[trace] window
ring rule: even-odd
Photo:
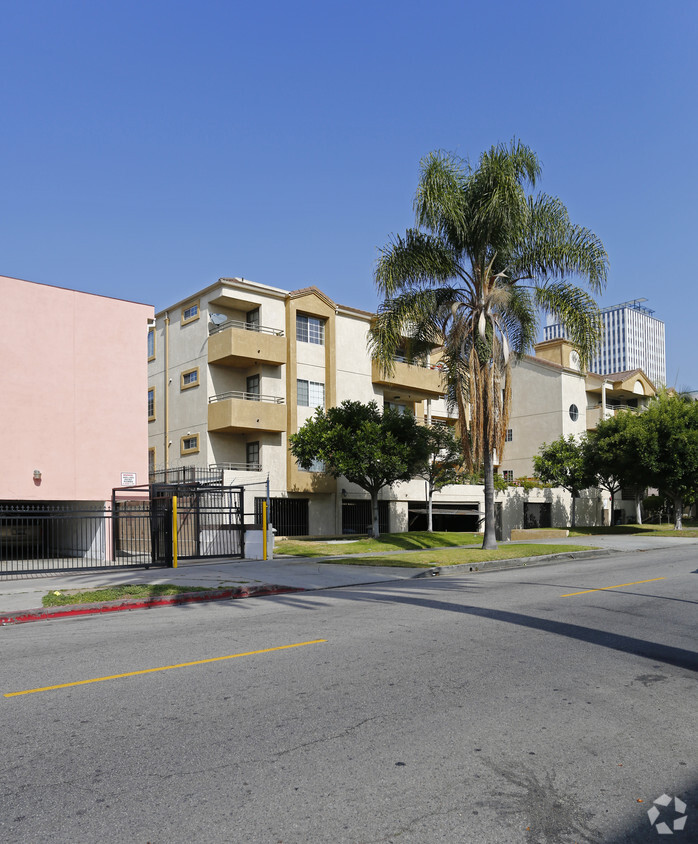
[[[246,382],[246,398],[249,400],[259,400],[260,394],[260,376],[258,374],[247,377]]]
[[[511,429],[507,429],[506,432],[505,438],[505,442],[512,442],[513,440],[513,430]]]
[[[155,359],[155,329],[149,327],[147,337],[147,352],[149,361]]]
[[[298,465],[299,471],[306,472],[311,472],[318,473],[325,472],[325,465],[324,461],[317,459],[313,460],[308,469],[304,469],[302,466]]]
[[[156,467],[156,448],[152,447],[148,449],[148,469],[149,477],[152,477],[154,475]]]
[[[503,479],[506,481],[513,481],[513,470],[503,470]]]
[[[318,318],[308,316],[301,314],[296,314],[296,339],[300,342],[307,342],[320,345],[324,345],[324,321]]]
[[[402,404],[397,404],[393,402],[388,401],[384,401],[384,410],[391,410],[400,415],[404,415],[406,411],[406,405]]]
[[[181,373],[181,390],[185,390],[199,385],[199,367],[185,371]]]
[[[578,408],[575,404],[571,404],[569,410],[569,416],[572,421],[577,421],[579,416]]]
[[[181,320],[182,325],[186,324],[195,320],[199,319],[199,303],[198,302],[192,303],[187,307],[182,309]]]
[[[183,455],[198,452],[199,450],[199,433],[193,435],[189,434],[181,438],[180,454]]]
[[[297,381],[297,402],[298,406],[315,407],[324,407],[324,384],[320,382],[315,382],[299,379]]]
[[[155,388],[148,388],[148,421],[152,421],[156,418],[155,411]]]
[[[258,471],[261,469],[260,458],[260,445],[258,441],[252,442],[246,444],[246,461],[247,469],[251,471]]]
[[[246,328],[249,330],[254,330],[258,332],[260,324],[260,309],[259,307],[246,313]]]

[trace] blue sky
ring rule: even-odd
[[[378,247],[413,223],[412,204],[420,157],[437,148],[474,158],[494,143],[518,137],[537,152],[543,164],[542,189],[564,200],[574,221],[592,228],[604,241],[610,258],[609,282],[602,306],[644,296],[667,328],[667,379],[670,385],[698,389],[698,363],[694,339],[698,302],[698,284],[687,268],[698,231],[698,155],[698,3],[694,0],[539,2],[534,0],[354,2],[217,2],[213,0],[27,0],[4,5],[0,44],[1,185],[0,274],[151,303],[159,310],[223,276],[239,276],[288,289],[315,284],[339,303],[374,310],[377,300],[372,275]]]

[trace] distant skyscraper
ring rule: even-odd
[[[589,367],[591,371],[603,375],[640,368],[657,387],[666,383],[665,327],[662,321],[653,316],[654,311],[642,305],[647,299],[640,298],[617,305],[601,309],[604,335],[597,354],[593,357]],[[560,322],[544,326],[544,339],[549,340],[566,336],[564,327]]]

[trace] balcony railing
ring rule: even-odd
[[[249,323],[242,321],[230,319],[219,325],[209,324],[209,334],[214,334],[219,332],[228,328],[236,328],[276,336],[284,336],[284,331],[268,327],[253,323]]]
[[[276,404],[284,404],[286,400],[282,397],[273,396],[264,394],[241,391],[229,391],[209,397],[209,403],[233,399],[251,401],[264,402]]]
[[[231,471],[241,471],[262,472],[262,462],[224,462],[220,463],[209,464],[209,468],[213,470],[220,471],[228,470]]]
[[[419,359],[408,360],[407,357],[400,355],[394,355],[393,360],[398,363],[403,363],[411,366],[415,366],[427,369],[436,370],[443,372],[447,369],[441,364],[433,364],[418,360]]]

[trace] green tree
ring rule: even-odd
[[[428,511],[428,524],[427,528],[430,533],[433,529],[433,493],[449,484],[458,483],[461,479],[463,457],[461,445],[451,426],[435,424],[424,428],[428,453],[426,462],[415,475],[424,479],[427,485]]]
[[[575,528],[575,501],[582,490],[594,485],[596,476],[591,472],[586,455],[586,444],[584,439],[577,440],[571,435],[566,438],[562,436],[549,444],[543,443],[533,461],[535,475],[541,480],[554,486],[562,487],[570,492],[572,498],[571,515],[571,527]]]
[[[485,487],[485,528],[482,548],[495,548],[494,453],[502,454],[510,407],[512,359],[526,352],[535,341],[539,307],[561,319],[584,365],[598,343],[601,327],[599,311],[591,295],[567,280],[569,275],[581,276],[593,293],[602,290],[606,282],[607,256],[601,241],[589,230],[572,223],[561,200],[544,194],[531,195],[542,169],[534,152],[515,140],[509,145],[496,145],[482,155],[476,167],[452,155],[436,152],[423,159],[415,201],[416,227],[393,239],[380,253],[375,273],[376,285],[384,298],[372,328],[370,343],[373,356],[389,374],[396,351],[409,339],[406,350],[409,361],[437,346],[442,346],[450,405],[458,409],[465,463],[469,472],[483,468]]]
[[[682,530],[682,514],[684,503],[693,501],[698,487],[698,403],[662,391],[650,403],[647,409],[637,417],[644,435],[643,450],[638,457],[647,473],[648,485],[656,488],[674,502],[675,530]]]
[[[390,408],[381,413],[376,403],[363,404],[357,401],[344,401],[341,405],[325,410],[318,408],[314,417],[308,420],[290,439],[290,449],[300,466],[308,470],[316,459],[323,462],[325,471],[335,477],[343,476],[369,493],[371,497],[373,537],[379,537],[378,496],[380,490],[397,482],[411,480],[428,458],[428,444],[424,426],[419,426],[412,413],[400,414]]]
[[[637,523],[642,524],[642,514],[641,503],[648,484],[648,469],[641,458],[647,449],[646,438],[647,433],[642,427],[642,416],[630,411],[622,411],[598,423],[596,427],[589,435],[588,457],[591,471],[596,475],[598,484],[611,491],[611,508],[613,512],[615,494],[622,488],[630,488],[634,490]]]

